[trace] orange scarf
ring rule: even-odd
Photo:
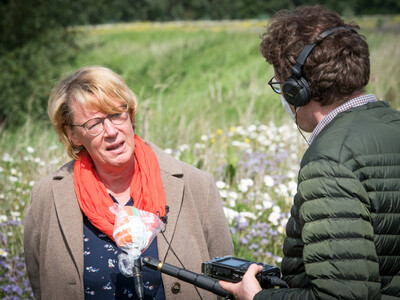
[[[115,204],[109,195],[104,184],[100,179],[95,169],[93,161],[86,151],[81,151],[74,165],[74,176],[75,190],[80,207],[91,223],[113,240],[113,234],[115,218],[115,214],[110,211],[109,207]],[[135,161],[135,170],[130,183],[130,194],[134,202],[134,206],[138,209],[154,213],[160,217],[165,216],[166,200],[165,193],[161,179],[158,161],[153,151],[136,134],[134,139],[135,145],[134,155]]]

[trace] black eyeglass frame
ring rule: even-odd
[[[104,130],[104,123],[105,119],[109,119],[114,125],[120,125],[124,123],[129,118],[128,111],[128,105],[121,105],[120,108],[125,109],[124,111],[120,113],[116,112],[116,113],[109,114],[105,117],[96,117],[88,120],[82,124],[71,124],[68,126],[75,127],[80,127],[84,128],[87,133],[92,136],[97,136],[101,134]],[[100,120],[94,125],[97,125],[101,123],[103,125],[102,130],[98,133],[94,134],[90,133],[89,129],[87,127],[87,123],[88,123],[94,120]],[[111,117],[119,114],[126,114],[127,118],[121,123],[118,124],[114,123]]]
[[[281,91],[281,87],[280,85],[283,84],[283,82],[279,82],[277,81],[273,82],[273,81],[275,78],[275,76],[273,76],[268,82],[268,84],[272,89],[275,93],[279,94],[283,93]],[[274,85],[278,85],[280,86],[279,87],[275,87]]]

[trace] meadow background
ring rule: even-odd
[[[284,113],[279,98],[266,84],[274,72],[259,53],[258,48],[266,20],[218,21],[139,22],[92,26],[70,27],[76,38],[76,47],[80,49],[75,59],[59,65],[58,73],[64,74],[84,65],[104,65],[121,74],[140,100],[137,123],[137,134],[153,142],[172,155],[210,173],[214,176],[224,203],[226,216],[230,225],[236,256],[279,266],[282,256],[281,246],[285,235],[284,230],[297,186],[297,173],[300,160],[307,146],[297,129]],[[32,297],[25,273],[22,244],[24,214],[29,201],[30,190],[35,181],[52,172],[69,160],[43,113],[43,118],[32,117],[34,111],[42,109],[32,94],[28,101],[28,114],[22,125],[10,128],[0,127],[0,299],[28,299]],[[366,90],[376,94],[378,98],[387,100],[396,108],[400,107],[399,91],[400,65],[400,16],[375,16],[350,19],[360,24],[370,46],[372,68],[371,81]],[[50,90],[59,78],[46,82]]]

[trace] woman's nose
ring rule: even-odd
[[[111,136],[115,135],[118,131],[116,127],[117,126],[113,124],[110,119],[106,118],[103,125],[104,127],[104,132],[106,136]]]

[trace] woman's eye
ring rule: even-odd
[[[111,119],[119,119],[120,118],[122,114],[120,113],[116,113],[118,114],[112,114],[108,117]]]
[[[86,124],[87,129],[89,129],[89,130],[94,128],[103,122],[101,121],[103,120],[94,120]]]

